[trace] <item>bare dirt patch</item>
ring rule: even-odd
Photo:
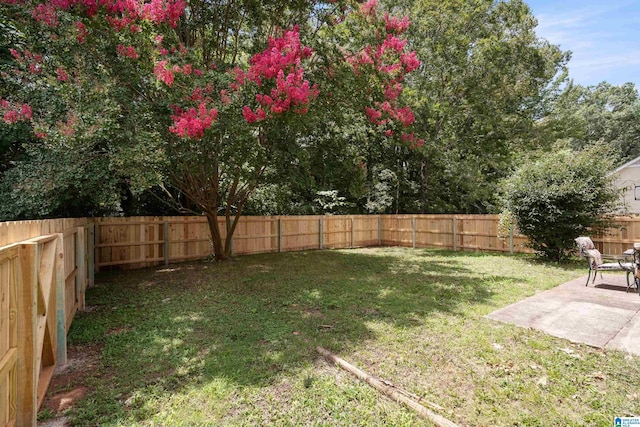
[[[87,378],[94,375],[99,366],[99,361],[101,346],[96,344],[86,344],[88,345],[70,346],[67,350],[67,363],[57,368],[40,411],[49,411],[55,418],[37,424],[41,427],[58,426],[67,425],[67,419],[63,416],[66,411],[74,406],[77,401],[85,397],[91,389],[87,385]]]

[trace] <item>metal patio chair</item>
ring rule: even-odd
[[[635,276],[636,270],[636,266],[635,262],[624,262],[619,258],[614,262],[603,262],[603,258],[615,259],[617,257],[608,256],[604,256],[596,249],[592,240],[589,237],[583,236],[575,239],[581,255],[587,260],[589,269],[587,280],[585,286],[588,286],[590,280],[595,283],[597,272],[600,272],[601,278],[603,280],[602,271],[626,271],[627,287],[627,292],[632,285],[630,278],[632,274]],[[634,282],[636,282],[635,277],[634,278]]]

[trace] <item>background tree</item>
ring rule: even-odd
[[[618,164],[620,164],[640,156],[640,97],[634,83],[626,83],[617,87],[603,81],[597,85],[586,87],[574,85],[572,81],[566,81],[566,87],[547,100],[545,114],[537,126],[538,137],[540,146],[553,145],[555,141],[565,139],[569,141],[572,147],[578,150],[593,145],[604,145],[610,147]]]
[[[530,239],[530,247],[540,254],[556,262],[570,254],[576,237],[591,233],[596,229],[608,225],[608,218],[619,206],[619,195],[613,185],[613,178],[607,173],[612,170],[614,162],[606,147],[594,146],[578,152],[566,147],[558,147],[551,153],[547,152],[534,159],[523,163],[516,172],[502,183],[504,203],[507,215],[511,215],[516,219],[518,230]]]
[[[544,90],[568,59],[568,55],[535,34],[537,23],[529,7],[522,1],[413,0],[393,4],[407,11],[413,22],[408,35],[411,45],[423,62],[418,72],[412,75],[409,94],[417,116],[416,129],[425,136],[426,144],[419,152],[407,152],[402,162],[411,168],[403,174],[416,183],[402,190],[419,201],[418,206],[400,208],[404,211],[435,212],[484,213],[494,209],[497,182],[508,174],[522,151],[528,151],[535,119]]]

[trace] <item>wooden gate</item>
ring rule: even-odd
[[[20,302],[18,322],[20,331],[19,362],[18,376],[21,385],[18,403],[18,425],[35,425],[36,413],[44,398],[54,372],[59,353],[66,351],[66,333],[65,329],[63,273],[63,240],[61,234],[33,239],[20,245],[21,271]],[[66,356],[62,353],[62,360]]]
[[[18,338],[18,323],[17,319],[18,307],[18,299],[17,294],[20,277],[19,246],[11,246],[0,251],[0,425],[7,426],[15,426],[17,419],[17,406],[18,393],[17,384]]]

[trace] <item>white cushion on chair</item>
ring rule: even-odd
[[[584,250],[590,250],[595,249],[595,246],[593,242],[590,238],[585,236],[582,236],[575,239],[576,242],[579,247]]]
[[[623,269],[621,265],[618,263],[607,263],[603,264],[597,265],[596,269],[599,270],[621,270]]]
[[[591,264],[593,269],[594,268],[599,267],[603,264],[602,260],[602,256],[600,252],[596,249],[588,249],[583,251],[590,259]]]

